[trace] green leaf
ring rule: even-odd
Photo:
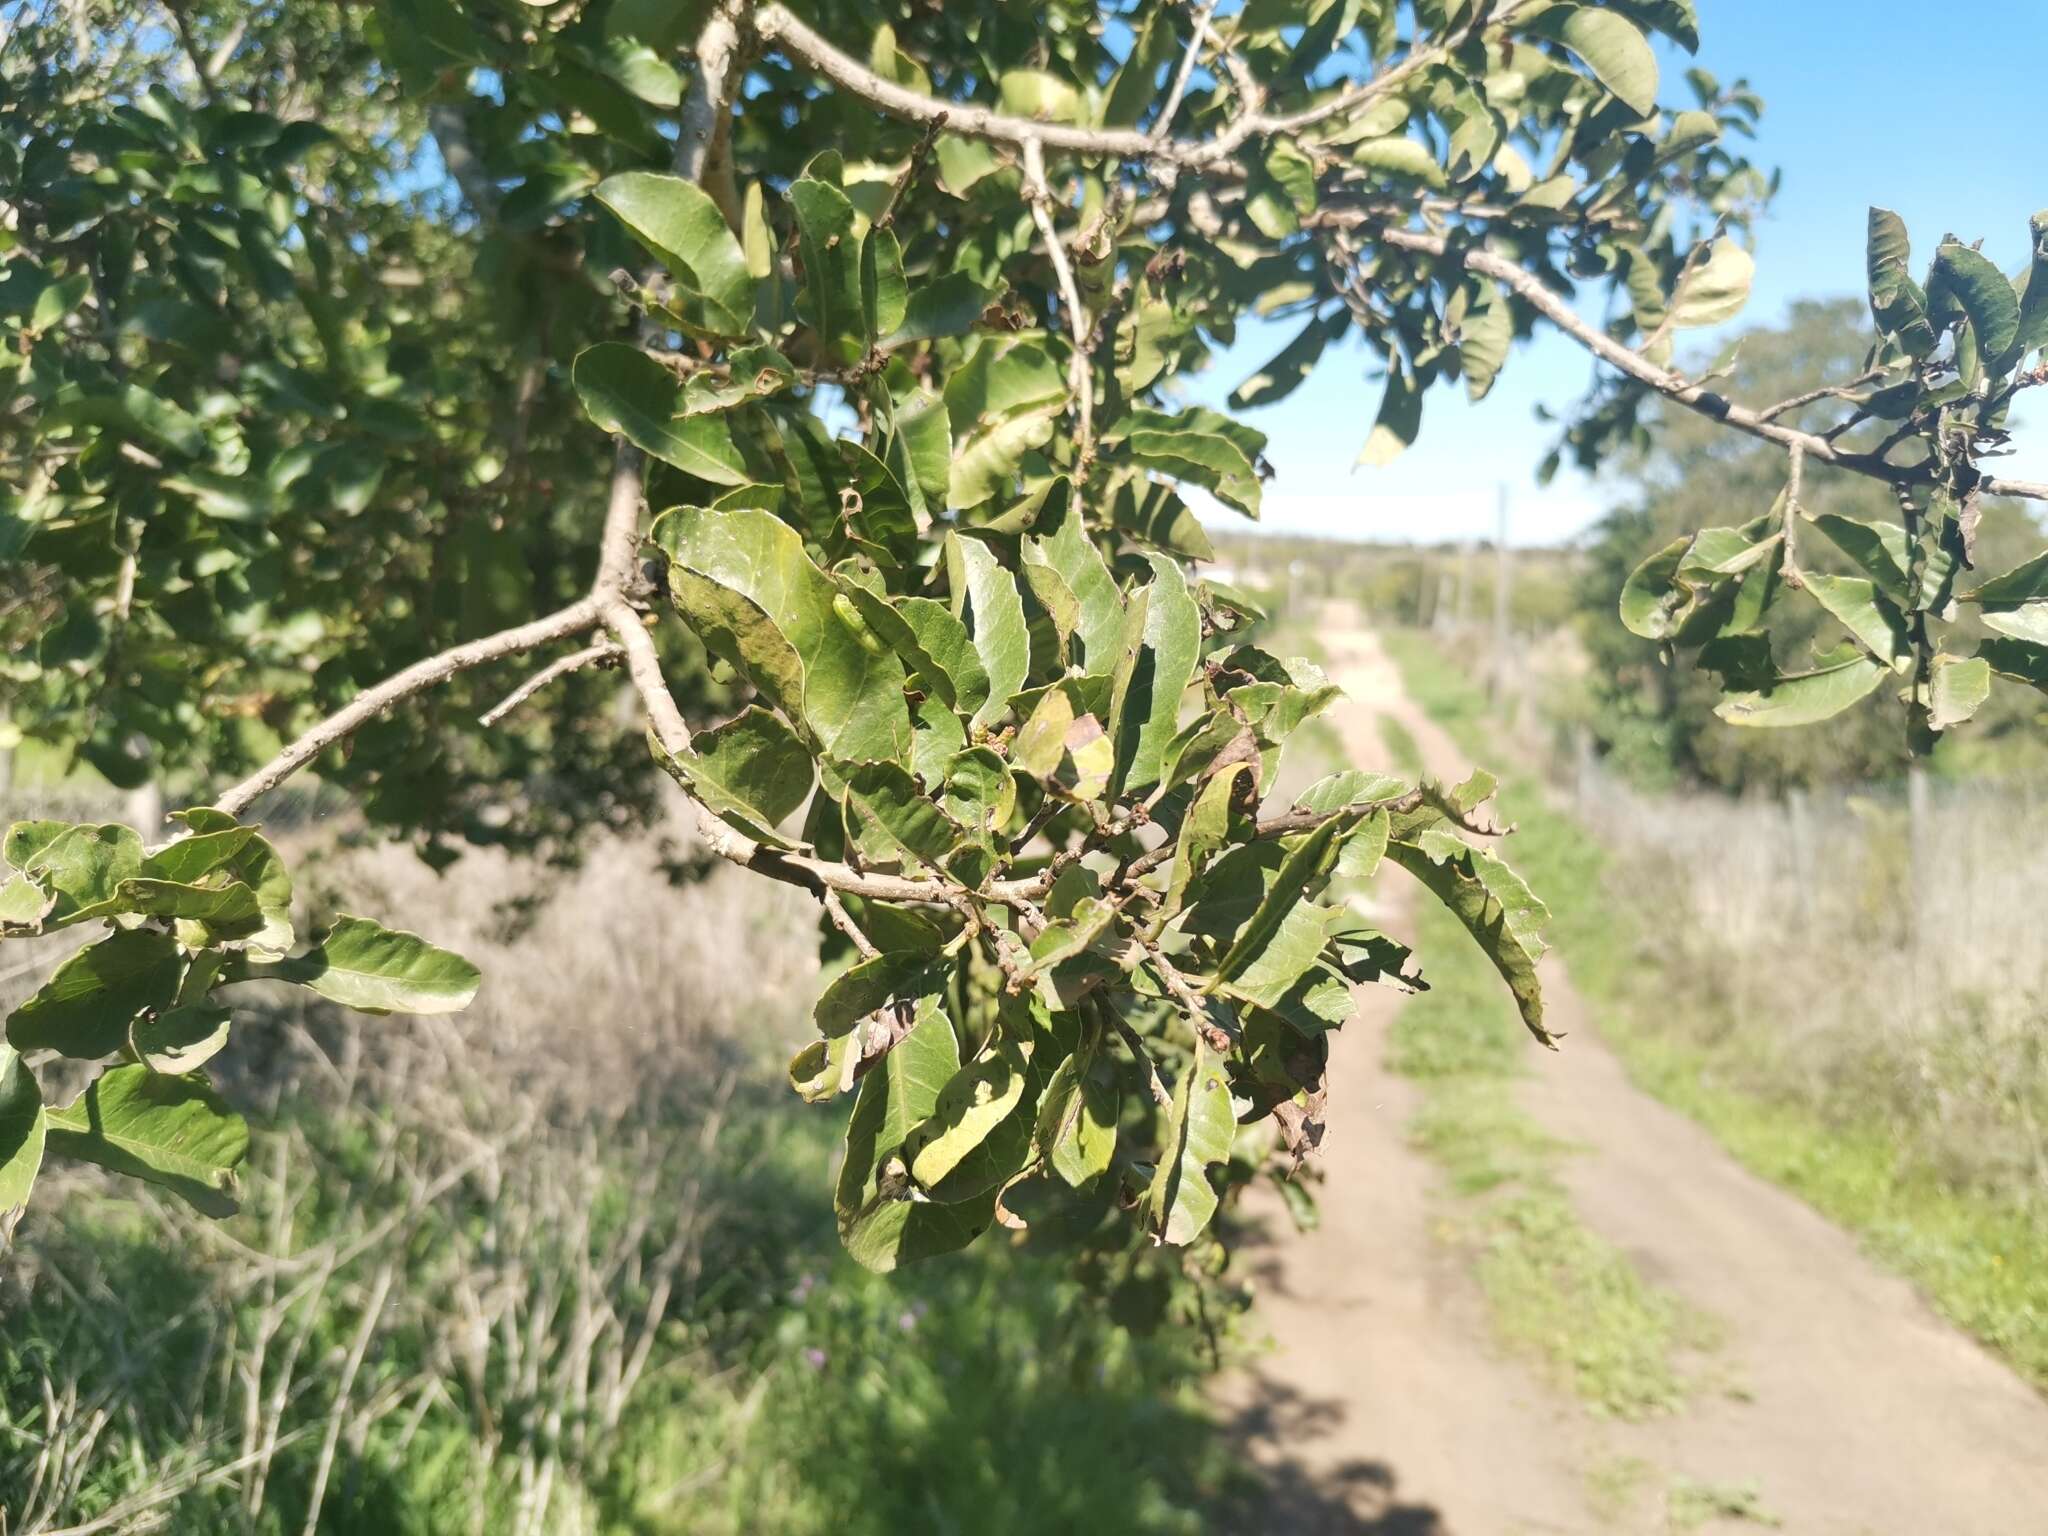
[[[972,725],[983,726],[1000,714],[1025,681],[1029,665],[1029,635],[1016,582],[986,541],[956,532],[948,535],[944,546],[954,614],[966,625],[988,679],[989,695],[972,717]]]
[[[166,880],[135,879],[122,882],[119,895],[133,912],[198,924],[209,932],[209,943],[214,936],[235,936],[255,930],[260,921],[257,894],[243,882],[231,880],[190,885]]]
[[[10,920],[6,926],[46,932],[127,910],[119,886],[142,870],[142,847],[139,835],[127,827],[110,824],[73,826],[54,822],[23,822],[12,825],[5,840],[6,860],[20,872],[18,877],[43,895],[34,905],[40,915],[31,924]]]
[[[1094,1050],[1075,1050],[1058,1065],[1040,1098],[1034,1136],[1036,1152],[1059,1178],[1073,1188],[1083,1188],[1109,1169],[1115,1155],[1122,1096],[1112,1064]]]
[[[1207,1228],[1217,1209],[1217,1195],[1206,1170],[1228,1159],[1237,1129],[1223,1059],[1202,1039],[1198,1039],[1195,1052],[1175,1088],[1165,1130],[1165,1140],[1146,1199],[1146,1225],[1161,1241],[1181,1247],[1191,1242]]]
[[[233,1215],[235,1172],[246,1157],[250,1135],[246,1125],[197,1077],[159,1075],[143,1064],[109,1068],[72,1104],[47,1112],[49,1150],[167,1188],[208,1216]]]
[[[1873,580],[1896,603],[1903,603],[1907,592],[1910,551],[1905,529],[1898,524],[1865,522],[1830,512],[1816,515],[1812,523]]]
[[[0,1223],[27,1205],[45,1150],[46,1118],[39,1084],[12,1048],[0,1042]]]
[[[220,871],[255,891],[262,926],[238,939],[238,947],[254,960],[277,960],[286,954],[296,939],[291,917],[294,890],[289,871],[273,845],[252,829],[242,829],[234,818],[208,807],[196,807],[171,813],[171,819],[182,823],[194,834],[151,856],[142,872],[165,878],[177,878],[180,869],[190,874],[194,865],[210,861],[224,846],[235,849],[205,872]],[[201,846],[199,854],[179,852],[192,843]],[[250,834],[236,846],[236,835],[244,831]]]
[[[1365,168],[1415,180],[1437,190],[1449,187],[1449,179],[1435,152],[1428,145],[1408,136],[1397,134],[1363,139],[1351,147],[1350,155],[1355,163]]]
[[[751,332],[755,308],[755,278],[749,273],[742,250],[713,199],[694,183],[676,176],[634,171],[610,176],[598,185],[594,194],[667,269],[678,285],[675,308],[686,328],[715,337],[740,337]]]
[[[153,1072],[174,1075],[196,1071],[223,1048],[230,1032],[231,1012],[227,1007],[213,1004],[197,1004],[174,1008],[136,1021],[130,1036],[135,1052]]]
[[[902,1150],[914,1180],[926,1190],[936,1190],[1026,1101],[1030,1067],[1018,1044],[1005,1039],[960,1071],[941,1089],[929,1116],[906,1137]]]
[[[2018,358],[2048,347],[2048,209],[2035,215],[2030,222],[2032,253],[2030,266],[2021,295],[2021,315],[2014,345]]]
[[[1938,653],[1933,659],[1929,687],[1929,725],[1937,732],[1968,721],[1988,697],[1991,684],[1991,664],[1981,656],[1965,659]]]
[[[891,1002],[925,997],[939,986],[945,965],[925,951],[886,951],[850,966],[825,987],[814,1004],[814,1019],[822,1035],[831,1038],[846,1034],[862,1019]]]
[[[1469,303],[1464,313],[1458,341],[1459,363],[1471,399],[1477,401],[1486,397],[1509,357],[1514,338],[1513,315],[1506,297],[1498,285],[1487,279],[1478,286],[1479,299]]]
[[[1414,443],[1419,433],[1422,405],[1421,391],[1398,361],[1391,361],[1379,414],[1357,459],[1358,466],[1381,467],[1389,464]]]
[[[906,851],[911,857],[939,871],[947,871],[967,840],[967,830],[939,805],[925,796],[907,768],[893,761],[833,765],[845,784],[845,804],[885,832],[888,844]]]
[[[1635,24],[1613,12],[1585,5],[1558,6],[1537,16],[1527,30],[1533,34],[1562,44],[1589,68],[1600,83],[1642,117],[1655,113],[1659,81],[1658,64],[1645,36]]]
[[[941,700],[948,708],[970,716],[990,697],[989,678],[967,628],[948,606],[930,598],[908,597],[891,598],[849,581],[841,584],[842,593],[853,602],[863,622],[893,648],[914,673],[926,691]]]
[[[1036,585],[1039,571],[1049,572],[1072,601],[1071,613],[1062,627],[1063,633],[1080,639],[1080,655],[1075,658],[1088,676],[1109,676],[1117,663],[1123,620],[1123,599],[1109,568],[1083,526],[1083,520],[1062,483],[1057,502],[1050,496],[1032,534],[1022,541],[1025,573]]]
[[[796,845],[776,830],[808,799],[816,780],[812,756],[784,719],[758,706],[750,706],[727,723],[695,734],[690,752],[678,756],[669,753],[649,735],[658,761],[700,804],[759,844],[788,850]]]
[[[840,189],[808,175],[791,183],[787,195],[796,218],[804,282],[798,302],[799,314],[827,345],[843,347],[857,341],[864,333],[861,281],[862,253],[855,208]]]
[[[1506,982],[1528,1031],[1543,1045],[1555,1043],[1544,1025],[1538,964],[1547,947],[1539,932],[1550,916],[1546,907],[1508,866],[1490,852],[1473,847],[1440,826],[1424,830],[1416,839],[1390,841],[1385,855],[1419,880],[1466,928]]]
[[[1930,283],[1929,305],[1938,314],[1945,298],[1951,295],[1969,321],[1983,360],[2000,377],[2016,359],[2020,332],[2020,303],[2012,285],[1995,264],[1977,251],[1950,240],[1939,246]]]
[[[1075,85],[1043,70],[1017,69],[1002,73],[998,83],[1001,110],[1006,113],[1039,121],[1078,124],[1084,121],[1083,99]]]
[[[911,290],[900,322],[881,340],[884,347],[896,347],[931,339],[965,335],[972,330],[987,309],[1003,296],[1004,284],[983,285],[966,272],[953,272],[937,278],[920,282]]]
[[[130,1024],[145,1011],[167,1007],[176,995],[184,964],[172,936],[154,929],[124,929],[75,952],[61,964],[42,988],[8,1016],[7,1041],[18,1051],[49,1049],[80,1059],[95,1059],[121,1050],[127,1043]]]
[[[1259,514],[1263,486],[1255,463],[1265,447],[1265,435],[1212,411],[1193,407],[1173,415],[1143,408],[1129,411],[1118,428],[1127,453],[1139,463],[1171,477],[1200,485],[1254,520]]]
[[[641,100],[658,107],[675,108],[680,104],[682,87],[680,74],[644,43],[613,36],[604,40],[594,51],[601,71]]]
[[[962,509],[977,506],[1010,484],[1026,451],[1046,445],[1069,398],[1063,372],[1038,343],[984,344],[945,382],[944,401],[954,438],[954,455],[950,471],[949,504]]]
[[[1159,781],[1166,748],[1178,731],[1180,704],[1200,660],[1201,618],[1179,563],[1158,555],[1146,556],[1154,574],[1152,582],[1132,597],[1125,610],[1119,657],[1113,677],[1108,729],[1115,756],[1110,791],[1114,796],[1141,790]]]
[[[2001,575],[1991,578],[1963,596],[1963,600],[1981,604],[1988,608],[2021,605],[2048,598],[2048,551],[2044,551]]]
[[[769,513],[752,508],[710,509],[683,506],[662,514],[651,531],[655,542],[668,554],[670,591],[678,610],[711,650],[738,666],[813,739],[834,755],[850,760],[903,759],[912,743],[902,664],[879,638],[854,627],[835,602],[841,591],[810,559],[797,532]]]
[[[1336,815],[1293,842],[1251,917],[1239,928],[1217,968],[1217,979],[1236,995],[1271,1008],[1321,951],[1326,914],[1308,904],[1306,896],[1328,876],[1336,862],[1338,838],[1350,828],[1351,818]],[[1257,966],[1257,978],[1242,987],[1231,985]],[[1275,944],[1299,914],[1307,924],[1294,923],[1285,943]],[[1313,943],[1301,950],[1309,929],[1313,929]],[[1300,961],[1291,971],[1285,971],[1288,962]]]
[[[1749,252],[1731,239],[1716,240],[1706,261],[1691,264],[1682,276],[1672,300],[1669,322],[1674,328],[1693,328],[1717,324],[1735,317],[1745,306],[1754,280],[1755,262]]]
[[[1804,583],[1816,600],[1880,661],[1890,665],[1911,661],[1912,643],[1905,619],[1896,606],[1867,579],[1806,573]]]
[[[862,243],[860,258],[860,285],[862,313],[868,341],[871,345],[896,332],[905,322],[910,291],[903,270],[901,247],[892,229],[873,228]]]
[[[663,364],[635,347],[623,343],[603,342],[582,350],[572,364],[572,380],[586,413],[601,430],[622,435],[640,449],[698,478],[717,485],[738,486],[750,483],[749,475],[725,420],[716,414],[688,414],[684,388]]]
[[[1890,672],[1885,665],[1860,655],[1842,663],[1801,674],[1781,675],[1769,688],[1729,695],[1716,707],[1715,714],[1732,725],[1763,727],[1786,727],[1814,724],[1840,713],[1873,692]]]
[[[1340,309],[1331,314],[1311,319],[1301,332],[1257,372],[1234,389],[1227,400],[1234,409],[1249,409],[1272,404],[1288,396],[1308,378],[1329,343],[1341,337],[1350,327],[1350,312]]]
[[[458,955],[437,947],[411,932],[387,929],[372,920],[342,914],[312,950],[271,967],[267,973],[299,984],[332,1001],[360,1012],[432,1014],[460,1011],[472,1000],[482,977],[475,967]]]
[[[992,1189],[976,1200],[953,1204],[916,1199],[902,1145],[911,1130],[930,1117],[942,1089],[959,1072],[959,1051],[952,1024],[936,996],[921,997],[913,1027],[865,1075],[850,1120],[834,1199],[840,1237],[849,1254],[866,1268],[885,1273],[903,1264],[963,1248],[992,1223],[996,1193]]]
[[[2033,644],[2023,640],[1994,638],[1983,641],[1977,654],[1998,674],[2048,692],[2048,645]]]
[[[1867,260],[1869,302],[1880,331],[1897,336],[1912,356],[1923,357],[1935,350],[1936,338],[1928,319],[1925,296],[1910,274],[1910,240],[1905,222],[1893,211],[1873,206],[1868,211]]]

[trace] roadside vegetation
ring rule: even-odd
[[[253,1149],[242,1214],[221,1225],[82,1171],[24,1218],[0,1282],[0,1497],[10,1536],[62,1529],[275,1533],[813,1533],[849,1536],[941,1529],[967,1510],[977,1531],[1194,1533],[1223,1473],[1198,1386],[1229,1347],[1229,1311],[1199,1312],[1176,1270],[1139,1254],[1091,1300],[1068,1259],[989,1242],[959,1263],[878,1277],[843,1253],[821,1175],[838,1156],[833,1128],[782,1089],[774,1049],[799,1037],[818,966],[814,920],[799,900],[723,873],[673,889],[691,853],[606,843],[545,907],[522,898],[541,872],[480,852],[436,878],[401,849],[337,854],[316,864],[326,894],[433,902],[469,952],[490,959],[492,985],[459,1020],[364,1020],[325,1011],[266,1011],[227,1091],[273,1124]],[[736,954],[748,955],[747,986],[731,985]]]
[[[1440,636],[1390,630],[1382,634],[1412,696],[1467,750],[1506,770],[1502,813],[1517,824],[1515,862],[1552,905],[1553,937],[1609,1040],[1638,1084],[1703,1124],[1751,1169],[1799,1194],[1919,1286],[1944,1315],[1985,1342],[2035,1383],[2048,1385],[2048,1063],[2031,1022],[2048,990],[2048,958],[2032,920],[2048,893],[2039,808],[1991,783],[1937,791],[1916,877],[1900,789],[1811,792],[1796,836],[1790,813],[1701,791],[1653,798],[1610,775],[1593,779],[1573,809],[1567,791],[1545,789],[1540,742],[1515,747]],[[1904,934],[1921,914],[1950,913],[1944,965],[1931,964],[1905,941],[1846,946],[1839,935],[1889,913]]]

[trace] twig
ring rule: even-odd
[[[865,960],[879,957],[880,951],[852,919],[846,910],[839,892],[828,888],[823,895],[823,906],[831,922],[854,946]]]
[[[268,763],[217,798],[214,806],[231,815],[239,815],[258,797],[282,783],[304,765],[399,702],[474,667],[585,632],[599,624],[602,608],[596,597],[586,597],[547,616],[456,647],[420,661],[357,695],[352,702],[303,733]]]
[[[1209,22],[1218,0],[1205,0],[1195,10],[1191,37],[1171,84],[1168,94],[1161,106],[1149,136],[1156,142],[1164,142],[1170,133],[1172,121],[1177,113],[1204,44],[1209,36]]]
[[[1171,1110],[1172,1097],[1159,1075],[1142,1039],[1131,1025],[1113,1008],[1104,1008],[1112,1024],[1133,1054],[1137,1063],[1146,1076],[1148,1089],[1155,1102],[1162,1108]]]
[[[542,669],[516,688],[496,705],[479,717],[479,724],[487,728],[494,726],[535,695],[561,678],[590,665],[611,663],[624,655],[623,649],[614,641],[608,639],[561,658]]]
[[[1788,482],[1782,519],[1782,557],[1783,579],[1788,587],[1798,590],[1805,589],[1805,581],[1797,559],[1797,521],[1801,511],[1800,500],[1802,491],[1805,453],[1803,446],[1795,445],[1789,450]]]
[[[1842,385],[1820,387],[1789,398],[1757,412],[1758,421],[1769,422],[1803,407],[1828,398],[1852,398],[1856,390],[1885,377],[1887,370],[1883,368],[1874,368]]]
[[[1154,942],[1139,940],[1146,961],[1158,974],[1169,995],[1189,1017],[1191,1025],[1213,1049],[1227,1054],[1235,1045],[1230,1033],[1215,1022],[1210,1014],[1208,1002]]]
[[[1375,236],[1388,246],[1456,260],[1468,270],[1498,279],[1595,356],[1678,404],[1749,435],[1788,448],[1798,445],[1813,461],[1894,484],[1919,483],[1930,475],[1925,466],[1893,466],[1880,455],[1844,452],[1823,437],[1761,418],[1760,414],[1660,367],[1583,320],[1565,299],[1516,261],[1485,249],[1460,247],[1445,237],[1397,228],[1380,228]],[[2048,500],[2048,485],[1986,477],[1977,486],[1984,494]],[[1314,217],[1321,222],[1370,222],[1369,216],[1352,217],[1334,209]]]
[[[1077,484],[1084,482],[1093,457],[1093,387],[1089,345],[1091,322],[1081,302],[1071,263],[1050,215],[1051,194],[1047,182],[1042,146],[1035,137],[1023,143],[1026,198],[1054,269],[1073,342],[1068,371],[1068,387],[1076,403],[1077,433],[1075,476]]]

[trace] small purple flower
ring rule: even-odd
[[[906,1333],[913,1331],[917,1326],[919,1318],[915,1310],[906,1310],[898,1316],[897,1323],[900,1330]]]
[[[825,1350],[815,1347],[804,1350],[804,1358],[807,1364],[814,1370],[822,1371],[828,1361],[828,1356]]]
[[[816,1287],[817,1279],[813,1274],[806,1272],[799,1277],[789,1296],[792,1303],[801,1306]]]

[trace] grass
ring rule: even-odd
[[[1424,758],[1419,745],[1410,731],[1397,719],[1389,715],[1382,715],[1376,724],[1381,739],[1398,771],[1412,779],[1419,779],[1424,773]]]
[[[1713,1484],[1681,1479],[1671,1487],[1666,1499],[1667,1528],[1674,1533],[1690,1532],[1711,1521],[1738,1520],[1766,1527],[1778,1527],[1782,1522],[1765,1507],[1754,1484]]]
[[[280,1536],[304,1530],[327,1424],[344,1427],[316,1523],[323,1535],[894,1536],[901,1532],[1110,1530],[1195,1536],[1235,1475],[1203,1393],[1228,1316],[1198,1313],[1173,1250],[1133,1249],[1091,1290],[1071,1259],[997,1232],[963,1255],[884,1277],[863,1271],[840,1251],[829,1187],[846,1106],[803,1106],[781,1084],[781,1056],[803,1023],[816,960],[813,913],[757,881],[670,888],[653,849],[608,845],[529,921],[504,934],[493,901],[519,888],[522,868],[479,853],[437,878],[397,851],[320,874],[378,911],[419,883],[439,893],[437,935],[480,961],[491,986],[458,1020],[363,1021],[283,1012],[244,1019],[229,1090],[265,1123],[244,1178],[244,1213],[218,1226],[89,1175],[68,1174],[24,1219],[0,1268],[0,1504],[10,1536],[67,1527]],[[644,1337],[649,1353],[618,1413],[601,1409],[607,1386]],[[275,1452],[244,1463],[245,1413],[278,1429]],[[371,1341],[349,1396],[339,1379],[355,1337]],[[267,1256],[274,1242],[289,1256],[282,1290]],[[276,1297],[267,1352],[251,1348]]]
[[[1792,1191],[1859,1238],[1869,1252],[1916,1283],[1943,1315],[2000,1353],[2037,1386],[2048,1387],[2048,1217],[2041,1204],[1957,1181],[1902,1151],[1900,1126],[1885,1114],[1855,1108],[1852,1096],[1831,1096],[1824,1104],[1780,1077],[1768,1041],[1741,1018],[1704,1013],[1718,1005],[1688,989],[1673,989],[1659,966],[1659,948],[1628,906],[1609,895],[1606,853],[1515,764],[1500,762],[1502,736],[1489,724],[1483,699],[1426,635],[1389,630],[1382,637],[1412,696],[1464,749],[1503,774],[1504,814],[1520,826],[1509,856],[1554,912],[1550,936],[1568,959],[1576,985],[1598,1012],[1601,1030],[1639,1086],[1701,1123],[1744,1165]]]
[[[1676,1409],[1690,1388],[1680,1359],[1710,1342],[1707,1321],[1643,1277],[1626,1256],[1582,1225],[1553,1170],[1572,1148],[1542,1131],[1513,1100],[1514,1073],[1526,1036],[1494,974],[1455,918],[1433,903],[1421,902],[1416,931],[1432,989],[1407,1003],[1396,1017],[1389,1042],[1388,1067],[1423,1083],[1425,1100],[1409,1131],[1414,1144],[1441,1166],[1462,1207],[1453,1230],[1471,1247],[1492,1323],[1503,1342],[1538,1361],[1548,1374],[1600,1416],[1636,1420]]]

